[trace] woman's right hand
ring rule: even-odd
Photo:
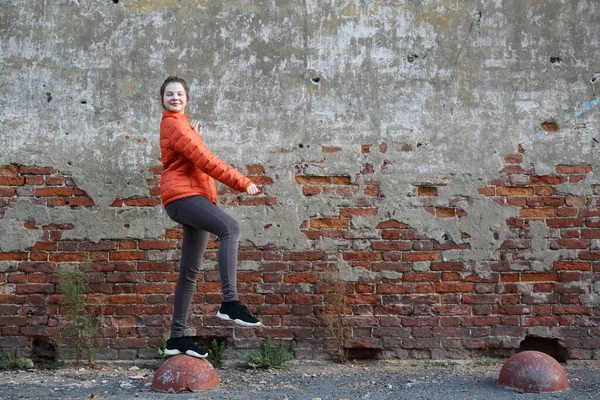
[[[255,195],[260,193],[260,189],[253,183],[246,189],[246,193],[250,194],[251,195]]]

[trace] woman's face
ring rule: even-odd
[[[178,82],[170,82],[165,88],[163,99],[163,105],[166,110],[174,112],[183,113],[188,101],[186,93],[184,88],[182,84]]]

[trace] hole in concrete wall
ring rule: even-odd
[[[549,355],[559,362],[562,363],[566,362],[570,357],[569,350],[565,343],[559,339],[553,338],[546,338],[533,335],[527,335],[520,345],[518,352],[527,351],[538,351]]]
[[[86,100],[82,100],[81,103],[82,104],[87,104],[87,101]]]
[[[373,348],[346,348],[346,350],[348,355],[348,359],[353,360],[376,360],[380,357],[381,349]]]
[[[114,5],[115,4],[118,4],[119,0],[113,0]]]
[[[407,57],[407,61],[410,63],[414,63],[415,61],[419,56],[416,54],[411,54],[413,55],[408,55]]]
[[[315,84],[319,84],[321,80],[321,78],[317,76],[318,77],[315,77],[311,78],[311,81]]]
[[[46,94],[46,96],[47,102],[51,102],[53,98],[52,97],[51,93],[49,92],[44,93]]]
[[[556,122],[552,121],[545,121],[540,124],[541,129],[547,132],[554,132],[558,130],[559,128]]]
[[[299,149],[300,148],[303,148],[305,146],[302,144],[298,144]]]
[[[34,363],[43,364],[49,362],[56,362],[58,359],[58,353],[55,345],[51,339],[41,336],[33,337],[32,346],[31,358]]]
[[[550,62],[553,64],[557,64],[562,62],[562,58],[559,56],[551,56],[550,58]]]
[[[72,162],[71,161],[67,161],[67,163],[70,167],[72,164]]]

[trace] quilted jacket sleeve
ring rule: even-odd
[[[175,151],[181,154],[203,172],[222,183],[238,191],[245,191],[253,182],[238,171],[227,164],[210,151],[207,146],[203,143],[200,135],[192,129],[188,123],[177,121],[173,126],[169,139],[172,146]]]

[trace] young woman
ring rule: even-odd
[[[170,338],[167,342],[165,354],[175,355],[184,353],[201,359],[208,355],[207,351],[197,346],[184,335],[192,299],[200,266],[210,233],[219,237],[218,262],[223,294],[223,300],[217,315],[221,320],[232,321],[241,326],[258,327],[262,324],[239,300],[236,287],[236,277],[237,257],[240,229],[237,221],[217,207],[215,179],[232,188],[253,195],[261,191],[245,176],[218,158],[203,144],[201,127],[194,120],[191,124],[184,112],[189,100],[189,89],[184,80],[176,77],[166,78],[160,89],[161,102],[164,109],[160,129],[160,141],[163,169],[160,186],[162,201],[168,216],[174,221],[183,225],[183,239],[179,278],[176,285]]]

